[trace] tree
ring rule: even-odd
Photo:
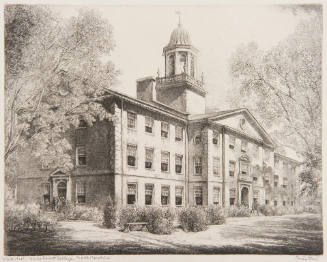
[[[321,170],[322,140],[321,82],[322,66],[322,15],[318,13],[311,19],[300,23],[293,34],[270,50],[266,51],[261,51],[255,43],[251,43],[245,46],[241,46],[232,56],[230,62],[230,70],[232,78],[237,87],[230,100],[231,105],[247,107],[255,113],[268,129],[277,142],[283,145],[295,146],[305,159],[305,172],[315,177],[317,173],[312,170]]]
[[[119,73],[108,59],[114,46],[112,25],[98,13],[92,10],[83,9],[79,10],[78,15],[64,20],[45,6],[23,5],[6,5],[5,10],[5,60],[6,64],[5,85],[5,155],[6,171],[14,161],[17,150],[27,145],[34,148],[34,153],[46,165],[53,168],[71,169],[73,166],[70,151],[71,147],[64,134],[73,127],[77,127],[81,118],[91,125],[97,120],[110,119],[111,115],[104,108],[101,103],[108,89],[114,85]]]

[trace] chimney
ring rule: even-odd
[[[155,83],[155,78],[150,76],[151,77],[147,77],[143,78],[137,80],[137,99],[138,99],[149,102],[152,101],[156,100]]]

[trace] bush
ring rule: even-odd
[[[205,209],[207,217],[207,223],[210,225],[220,225],[225,223],[225,218],[223,213],[223,209],[219,206],[216,206],[212,205],[205,208]]]
[[[56,219],[45,213],[40,210],[40,206],[35,204],[30,204],[25,206],[23,205],[19,205],[12,203],[7,203],[5,209],[5,229],[8,231],[13,231],[20,230],[18,231],[37,230],[48,231],[51,226],[53,227],[56,223]]]
[[[186,207],[188,208],[183,208],[179,213],[179,219],[182,229],[187,232],[190,231],[194,232],[203,231],[207,229],[207,225],[208,223],[207,219],[207,215],[204,209],[203,208],[195,207]]]
[[[108,228],[115,228],[116,224],[117,212],[116,208],[110,196],[109,196],[105,204],[103,218],[103,224]]]
[[[127,223],[144,222],[148,222],[147,228],[149,232],[156,234],[170,234],[173,229],[173,223],[175,216],[174,210],[168,208],[154,207],[139,207],[134,205],[132,206],[128,206],[120,209],[119,214],[119,218],[118,223],[119,227],[124,228]]]
[[[225,211],[225,215],[229,217],[249,217],[251,212],[251,210],[247,207],[243,205],[235,205],[228,207]]]

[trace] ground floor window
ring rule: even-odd
[[[235,203],[235,198],[230,198],[230,206],[233,206]]]
[[[203,205],[203,201],[202,188],[201,186],[198,186],[194,188],[194,192],[195,202],[196,205]]]
[[[170,190],[169,186],[162,186],[161,191],[161,204],[163,205],[167,205],[169,204]]]
[[[214,187],[213,190],[213,203],[214,205],[218,205],[219,204],[220,196],[220,188],[218,187]]]
[[[292,202],[291,200],[291,206],[295,205],[294,204],[293,200]]]
[[[183,203],[183,187],[176,187],[175,190],[175,205],[177,206],[181,206]]]
[[[274,206],[277,206],[277,201],[275,199],[274,204]]]
[[[269,205],[269,200],[265,200],[265,204],[268,205]]]
[[[283,206],[286,206],[286,201],[283,201]]]
[[[137,185],[134,183],[132,183],[127,185],[128,188],[127,193],[127,204],[135,204],[136,202],[137,189]]]
[[[76,186],[77,196],[77,203],[85,203],[86,201],[86,196],[85,183],[81,182],[77,182]]]
[[[152,205],[153,203],[153,190],[154,186],[151,184],[146,184],[145,187],[145,205]]]
[[[48,183],[44,183],[43,185],[42,183],[43,197],[43,202],[45,205],[49,205],[50,203],[50,184]]]

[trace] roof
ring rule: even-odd
[[[214,117],[216,117],[240,111],[242,109],[235,109],[231,110],[217,111],[203,114],[199,114],[189,115],[189,120],[196,120],[209,118]]]
[[[191,45],[191,42],[190,37],[188,31],[184,29],[180,23],[179,23],[177,28],[173,30],[172,34],[171,32],[170,40],[168,44],[169,47],[173,46],[184,45]]]

